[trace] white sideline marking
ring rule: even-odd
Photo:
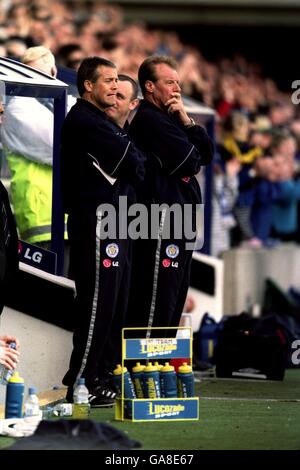
[[[300,399],[283,399],[261,398],[246,398],[226,397],[208,397],[200,396],[200,401],[201,399],[205,400],[209,400],[228,401],[249,401],[268,402],[300,402]]]

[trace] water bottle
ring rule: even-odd
[[[114,378],[114,383],[119,397],[122,397],[122,376],[124,381],[123,390],[123,398],[128,399],[124,401],[124,409],[126,418],[132,418],[132,404],[131,400],[137,397],[136,395],[133,383],[130,375],[126,367],[122,368],[122,367],[119,363],[116,368],[113,372]]]
[[[177,396],[177,378],[174,366],[171,366],[167,361],[164,366],[161,368],[160,373],[161,392],[161,396],[165,398],[176,398]]]
[[[85,384],[85,378],[80,378],[77,385],[75,386],[73,394],[73,418],[78,419],[86,419],[89,417],[90,409],[89,396],[89,392]]]
[[[135,390],[137,399],[138,398],[144,398],[143,383],[143,373],[145,366],[146,365],[141,365],[138,361],[135,366],[132,369],[132,373],[131,375]]]
[[[73,414],[73,403],[59,403],[54,406],[47,406],[49,407],[43,409],[42,412],[42,419],[45,420],[51,419],[54,416],[59,417],[72,416]]]
[[[199,333],[199,338],[200,354],[199,354],[201,361],[208,363],[212,362],[214,351],[217,341],[219,327],[215,320],[206,313],[203,317],[200,328]]]
[[[187,398],[188,397],[194,397],[195,395],[194,384],[194,375],[192,369],[192,367],[185,362],[178,368],[177,378],[178,394],[179,397]]]
[[[41,414],[39,404],[39,400],[37,394],[36,396],[36,391],[35,387],[29,387],[28,391],[28,395],[25,401],[24,406],[24,418],[36,416],[34,417],[40,417]]]
[[[5,410],[5,419],[10,418],[22,418],[22,409],[24,393],[24,379],[20,377],[18,372],[14,371],[8,382],[6,389]]]
[[[7,368],[4,364],[0,364],[0,384],[2,384],[6,385],[8,381],[12,375],[13,374],[13,370]],[[16,349],[16,344],[15,342],[11,342],[9,345],[9,348]]]
[[[161,363],[160,365],[158,361],[155,361],[154,364],[155,367],[157,367],[157,370],[160,372],[163,366]]]
[[[157,366],[152,365],[152,362],[149,362],[147,366],[144,369],[144,378],[143,376],[144,390],[145,398],[149,398],[151,399],[156,398],[160,398],[161,396],[160,383],[160,377],[159,372]]]

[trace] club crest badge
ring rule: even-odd
[[[166,254],[168,257],[173,259],[177,257],[179,253],[179,247],[177,245],[173,244],[169,245],[168,245],[166,249]]]
[[[106,248],[106,253],[108,257],[113,258],[117,257],[117,256],[119,252],[119,248],[117,244],[115,243],[110,243],[112,244],[108,244]]]

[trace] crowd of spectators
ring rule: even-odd
[[[216,110],[216,129],[217,149],[214,170],[212,253],[218,257],[223,250],[236,245],[245,244],[252,247],[273,246],[276,241],[299,241],[299,218],[300,180],[298,176],[298,164],[300,157],[300,113],[298,107],[291,102],[291,94],[280,90],[272,78],[264,76],[260,65],[249,61],[240,54],[222,58],[213,62],[207,60],[201,53],[201,44],[184,44],[175,31],[165,31],[149,28],[142,18],[138,23],[125,24],[122,7],[96,1],[28,0],[2,0],[0,7],[0,55],[21,59],[28,47],[42,45],[50,49],[56,57],[56,64],[76,69],[85,56],[99,55],[116,63],[119,71],[137,79],[138,67],[146,57],[152,54],[169,54],[178,61],[183,93]]]

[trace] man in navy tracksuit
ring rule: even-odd
[[[110,204],[114,209],[118,221],[119,196],[132,196],[133,186],[144,178],[144,157],[131,142],[126,133],[106,116],[104,110],[115,104],[118,78],[115,65],[110,61],[97,57],[90,57],[83,61],[78,71],[77,80],[78,91],[81,97],[67,115],[62,130],[61,138],[62,192],[64,209],[68,216],[68,232],[70,244],[70,269],[76,285],[75,312],[75,329],[73,339],[73,350],[68,371],[63,379],[63,384],[68,385],[67,400],[72,402],[73,386],[80,377],[84,377],[90,392],[90,406],[107,406],[113,404],[112,395],[103,381],[107,371],[102,371],[103,377],[99,377],[104,349],[107,343],[114,316],[123,319],[127,303],[129,275],[131,263],[130,254],[130,239],[118,239],[118,226],[115,234],[111,234],[109,239],[103,239],[102,234],[105,214],[100,209],[102,204]],[[121,319],[120,328],[120,339],[122,324]]]
[[[151,205],[165,203],[170,206],[176,203],[183,209],[185,204],[191,204],[195,212],[197,204],[201,204],[201,195],[199,185],[195,177],[201,167],[210,163],[213,156],[212,144],[204,128],[196,124],[187,114],[182,103],[176,62],[166,56],[151,56],[143,62],[139,70],[139,81],[144,97],[138,110],[130,125],[129,132],[137,145],[147,156],[145,181],[138,195],[138,201],[144,203],[151,211]],[[175,238],[174,226],[171,222],[171,232],[169,237],[164,237],[164,214],[163,211],[155,239],[147,240],[137,240],[133,246],[133,265],[131,289],[126,325],[130,327],[157,327],[178,326],[189,284],[192,250],[187,249],[184,229],[181,238]],[[183,229],[187,221],[179,222]],[[177,214],[174,219],[179,218],[181,214]],[[148,221],[153,224],[153,218]]]

